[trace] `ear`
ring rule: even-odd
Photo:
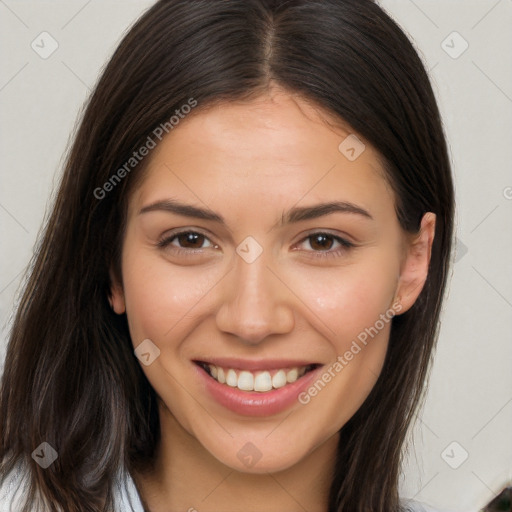
[[[424,214],[421,223],[419,233],[410,237],[406,243],[406,253],[402,265],[395,296],[398,297],[401,305],[400,314],[404,313],[412,307],[422,290],[427,278],[433,241],[434,241],[436,217],[434,213],[429,212]]]
[[[124,293],[122,285],[119,281],[115,276],[114,272],[110,271],[110,282],[111,280],[110,293],[108,299],[112,309],[119,315],[125,313],[126,309]]]

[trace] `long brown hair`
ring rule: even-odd
[[[109,306],[110,268],[119,274],[119,259],[129,192],[143,173],[144,160],[99,198],[97,193],[144,143],[158,125],[165,122],[192,97],[202,106],[252,97],[266,90],[271,80],[285,89],[302,95],[345,122],[372,144],[382,157],[388,180],[395,193],[397,218],[405,232],[417,233],[423,213],[434,212],[437,217],[429,274],[419,298],[409,311],[393,319],[388,350],[380,377],[364,404],[342,429],[329,501],[329,512],[399,511],[398,482],[403,444],[412,418],[421,401],[437,334],[452,245],[454,197],[450,166],[438,108],[425,69],[407,37],[382,9],[369,0],[160,0],[142,16],[124,38],[102,74],[86,106],[69,154],[53,209],[36,252],[12,328],[0,391],[0,484],[19,463],[23,463],[28,480],[25,512],[40,510],[105,512],[113,507],[113,485],[119,470],[135,471],[151,461],[160,435],[156,396],[134,355],[125,315],[117,316]],[[58,451],[58,459],[46,470],[32,460],[31,453],[44,440]]]

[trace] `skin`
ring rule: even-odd
[[[412,306],[425,282],[435,227],[435,214],[426,213],[417,236],[406,234],[399,226],[394,207],[394,198],[375,151],[365,140],[366,150],[353,162],[337,149],[351,131],[313,105],[274,86],[264,95],[250,101],[225,104],[191,113],[153,150],[145,178],[130,199],[122,256],[122,283],[114,282],[110,303],[119,315],[126,312],[134,348],[148,337],[160,350],[160,356],[143,369],[160,399],[161,438],[153,471],[133,476],[144,502],[152,512],[175,510],[206,512],[250,510],[281,511],[325,511],[340,428],[354,415],[373,387],[382,368],[389,339],[390,321],[306,406],[298,402],[282,413],[266,417],[250,418],[228,411],[203,393],[191,360],[225,355],[247,359],[300,358],[324,364],[326,369],[349,349],[353,340],[396,304],[401,315]],[[279,226],[283,213],[292,208],[332,201],[348,201],[369,212],[371,219],[355,213],[340,212]],[[225,224],[160,210],[139,213],[144,207],[167,198],[211,210],[224,218]],[[235,250],[247,236],[252,236],[264,250],[254,262],[246,263]],[[245,467],[236,454],[249,441],[261,452],[261,458],[253,467]],[[311,234],[325,231],[355,244],[349,250],[329,236],[321,246]],[[175,231],[194,231],[206,236],[188,245],[186,238],[171,238]],[[165,248],[157,245],[165,237],[172,240]]]

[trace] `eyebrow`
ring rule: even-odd
[[[368,219],[373,220],[373,218],[368,211],[350,202],[342,201],[335,201],[304,207],[294,207],[283,213],[279,225],[284,225],[317,218],[335,213],[345,213],[358,215]],[[225,221],[222,216],[210,210],[188,204],[182,203],[173,199],[166,199],[147,205],[140,210],[139,215],[156,211],[165,211],[187,217],[211,221],[226,225]]]

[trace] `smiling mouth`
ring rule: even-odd
[[[312,364],[304,366],[257,371],[240,370],[233,368],[226,368],[201,361],[193,361],[200,367],[213,379],[219,383],[242,391],[263,393],[282,388],[295,382],[303,376],[321,366],[320,364]]]

